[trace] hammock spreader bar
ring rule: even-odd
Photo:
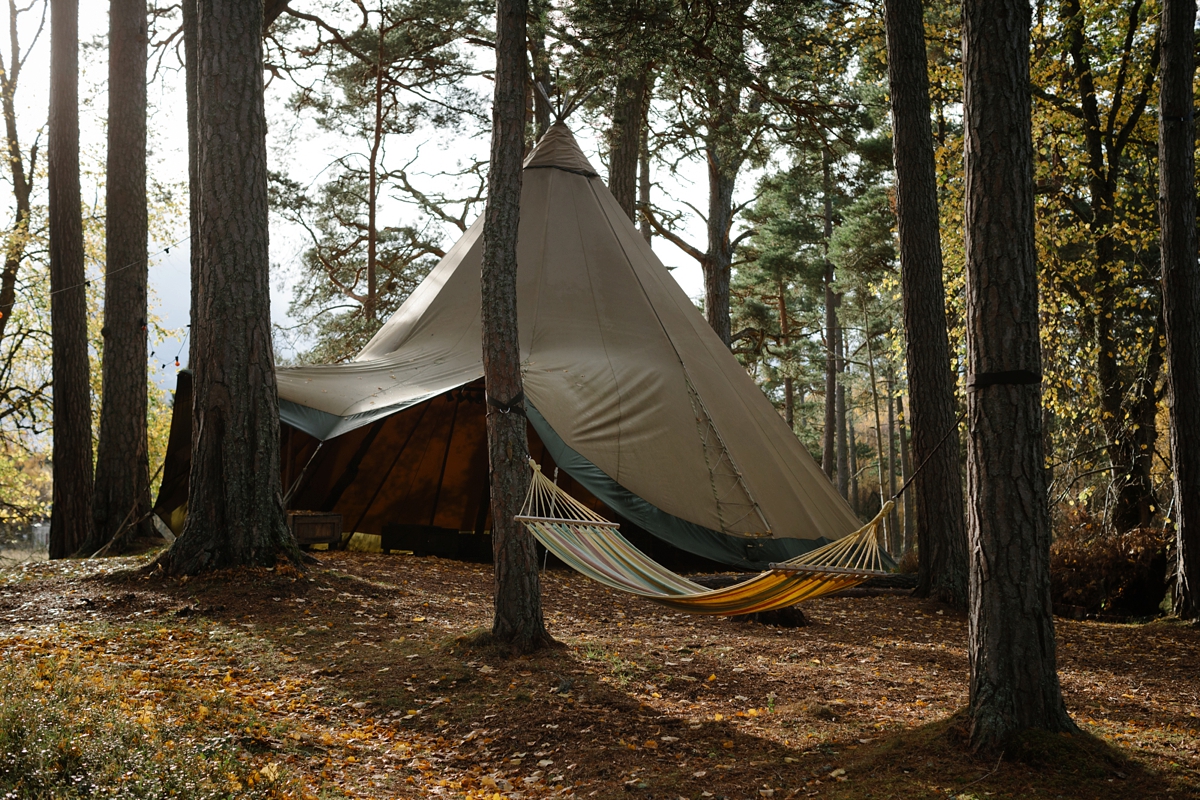
[[[712,590],[688,580],[653,561],[620,534],[618,526],[580,503],[554,484],[531,459],[533,475],[521,514],[515,517],[554,555],[580,573],[608,587],[645,598],[677,610],[696,614],[739,615],[781,608],[858,585],[871,576],[886,574],[877,541],[878,527],[894,505],[889,501],[873,520],[855,532],[828,545],[781,563],[771,565],[773,569],[733,586]]]

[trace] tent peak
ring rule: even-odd
[[[524,169],[555,168],[596,178],[598,174],[590,164],[567,125],[560,121],[552,124],[527,157],[524,165]]]

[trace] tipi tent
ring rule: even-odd
[[[562,469],[574,488],[607,506],[609,511],[684,550],[742,568],[759,569],[841,537],[861,527],[857,518],[744,370],[706,323],[610,194],[564,125],[555,124],[528,157],[524,168],[518,253],[518,324],[533,455]],[[290,508],[341,513],[347,530],[385,534],[389,526],[424,526],[433,531],[483,531],[488,511],[480,316],[482,221],[478,219],[355,359],[345,364],[278,369],[284,482]],[[155,510],[168,519],[186,500],[189,399],[181,383],[164,482]]]

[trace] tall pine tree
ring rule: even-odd
[[[1029,75],[1030,6],[1023,0],[966,0],[963,21],[965,168],[966,331],[968,367],[968,507],[970,599],[968,652],[971,669],[969,711],[972,745],[984,751],[1003,747],[1014,733],[1032,728],[1066,732],[1075,729],[1066,712],[1056,671],[1055,636],[1051,613],[1049,559],[1050,530],[1042,440],[1041,377],[1034,225]]]
[[[194,371],[193,438],[187,521],[179,538],[161,558],[168,574],[192,574],[237,565],[272,565],[281,553],[298,562],[300,553],[284,522],[279,472],[279,418],[270,325],[267,178],[262,48],[263,10],[261,4],[226,0],[184,0],[196,6],[185,10],[185,22],[194,25],[188,63],[189,95],[195,99],[194,119],[193,232],[193,294],[190,363]]]
[[[148,535],[150,502],[147,444],[147,262],[146,121],[147,0],[113,0],[110,4],[108,149],[106,179],[106,268],[103,336],[102,401],[96,470],[94,509],[95,526],[89,547],[97,548],[133,527]]]
[[[92,524],[93,468],[90,386],[79,158],[78,75],[78,0],[51,0],[51,66],[49,140],[49,185],[53,398],[53,506],[50,535],[50,558],[62,558],[74,554],[87,540]]]
[[[487,424],[493,528],[495,608],[492,636],[523,654],[552,643],[543,623],[536,548],[533,537],[514,519],[524,499],[529,480],[528,450],[517,324],[517,250],[525,124],[526,59],[526,0],[497,0],[496,68],[491,156],[483,234],[482,307],[483,362],[488,403]]]

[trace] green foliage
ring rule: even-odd
[[[275,70],[296,84],[287,106],[294,115],[310,119],[332,139],[342,139],[349,149],[326,168],[320,185],[306,186],[284,174],[272,175],[272,210],[302,231],[309,245],[303,254],[289,312],[298,322],[295,332],[313,344],[299,359],[306,362],[337,362],[355,355],[441,256],[446,227],[463,231],[483,196],[484,166],[475,162],[441,178],[472,186],[458,199],[416,184],[409,172],[418,155],[396,145],[421,132],[442,137],[485,128],[489,124],[485,99],[472,87],[471,78],[481,75],[469,46],[488,43],[490,6],[478,0],[405,0],[361,8],[361,15],[347,16],[344,4],[320,3],[307,18],[284,16],[272,31],[269,52]],[[414,224],[393,223],[403,208],[416,209],[421,221]],[[398,166],[389,157],[389,149],[404,151],[407,162]]]
[[[1163,481],[1166,464],[1138,464],[1136,452],[1155,449],[1154,408],[1162,391],[1156,208],[1156,120],[1153,111],[1156,71],[1157,3],[1138,0],[1095,0],[1091,2],[1039,5],[1033,35],[1032,78],[1036,86],[1033,122],[1037,200],[1037,242],[1042,284],[1044,396],[1052,451],[1059,455],[1061,481],[1111,467],[1112,491],[1094,491],[1101,476],[1077,484],[1080,494],[1093,500],[1092,509],[1112,516],[1131,474],[1153,469]],[[1148,484],[1139,493],[1153,491]]]
[[[272,175],[272,200],[276,212],[303,227],[312,245],[301,255],[299,279],[295,284],[289,311],[316,342],[301,358],[310,363],[332,363],[346,360],[359,351],[421,281],[442,254],[435,231],[407,226],[384,226],[374,230],[378,287],[374,320],[364,315],[367,238],[372,234],[365,222],[364,182],[360,176],[343,173],[321,186],[315,199],[306,195],[296,183],[280,175]]]
[[[290,100],[291,111],[312,111],[318,124],[327,131],[361,137],[381,126],[384,135],[411,133],[428,124],[436,128],[462,129],[468,117],[486,125],[486,106],[466,82],[478,71],[462,43],[466,38],[490,35],[486,27],[490,6],[479,0],[409,0],[383,3],[363,14],[358,26],[321,38],[304,50],[283,47],[275,52],[290,67],[321,65],[322,81],[300,86]],[[310,29],[299,19],[284,17],[276,41],[290,33],[305,35]],[[336,14],[336,6],[318,10]],[[383,114],[376,114],[376,104],[381,105]]]

